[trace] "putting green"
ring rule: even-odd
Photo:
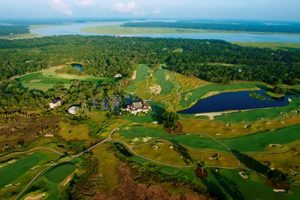
[[[46,173],[45,176],[47,179],[55,183],[60,183],[62,181],[69,175],[73,172],[74,172],[76,168],[74,164],[70,163],[64,163],[56,166]]]

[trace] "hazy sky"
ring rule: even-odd
[[[0,18],[60,18],[64,17],[79,18],[118,18],[122,17],[131,18],[144,18],[148,17],[155,18],[192,18],[231,19],[254,19],[277,20],[289,20],[300,21],[300,0],[0,0]]]

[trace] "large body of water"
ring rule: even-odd
[[[261,108],[280,107],[288,105],[289,101],[288,102],[288,97],[283,98],[279,100],[270,99],[269,97],[265,96],[265,91],[262,90],[254,92],[260,95],[266,97],[266,100],[261,100],[251,97],[250,95],[254,91],[231,92],[227,92],[223,93],[200,100],[192,107],[185,110],[178,112],[184,114],[196,114],[201,113],[218,112],[234,110],[245,110],[252,109]]]
[[[146,34],[128,35],[124,34],[120,35],[107,35],[110,36],[135,37],[141,37],[164,38],[175,38],[198,39],[215,39],[224,40],[230,42],[300,42],[300,34],[290,34],[278,33],[280,34],[272,33],[256,33],[230,32],[210,31],[212,32],[194,33],[170,34]],[[31,28],[31,33],[32,33],[44,36],[65,35],[104,35],[102,34],[98,34],[83,32],[81,32],[81,29],[89,27],[97,26],[116,25],[120,25],[125,22],[88,22],[84,23],[76,23],[60,25],[39,26]]]

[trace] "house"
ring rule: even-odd
[[[78,110],[79,110],[79,107],[77,106],[73,106],[69,108],[68,111],[69,114],[76,115]]]
[[[62,103],[60,98],[57,98],[53,100],[49,105],[51,109],[54,109],[60,106],[61,106]]]
[[[127,111],[130,112],[130,113],[135,115],[139,113],[148,113],[151,109],[151,107],[142,100],[137,100],[139,101],[134,101],[130,104],[127,105],[126,109],[123,110]]]
[[[114,78],[118,79],[123,77],[122,74],[118,73],[116,74],[115,74]]]

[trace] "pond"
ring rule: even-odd
[[[218,112],[236,110],[246,110],[250,109],[263,108],[278,107],[285,106],[289,104],[288,98],[287,96],[283,98],[279,99],[273,99],[265,95],[264,89],[259,91],[251,91],[231,92],[227,92],[223,93],[200,100],[192,107],[185,110],[178,112],[181,114],[194,114],[203,113]]]
[[[74,63],[75,64],[71,64],[71,65],[73,68],[82,72],[84,69],[82,64]]]

